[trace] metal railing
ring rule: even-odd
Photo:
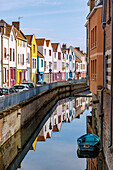
[[[35,88],[25,91],[18,93],[13,94],[6,96],[0,97],[0,111],[2,111],[9,108],[21,103],[26,100],[27,100],[40,93],[59,86],[71,84],[81,82],[85,82],[85,80],[71,80],[69,81],[61,82],[57,82],[41,86],[36,86]]]

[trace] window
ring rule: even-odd
[[[19,45],[19,39],[18,41],[18,47]]]
[[[43,67],[43,60],[41,58],[41,67]]]
[[[66,63],[62,62],[62,71],[65,71],[65,64]]]
[[[73,60],[75,60],[75,56],[73,56]]]
[[[20,54],[20,61],[18,62],[21,62],[21,65],[24,65],[24,54]]]
[[[54,62],[54,70],[57,70],[57,62]]]
[[[22,54],[22,65],[24,65],[24,54]]]
[[[35,45],[33,45],[33,53],[35,53]]]
[[[61,54],[62,53],[58,52],[58,60],[61,60]]]
[[[22,41],[20,39],[20,47],[22,47]]]
[[[66,63],[66,67],[68,70],[68,63]]]
[[[6,48],[4,48],[4,58],[6,58]]]
[[[51,62],[49,62],[49,68],[51,68]]]
[[[13,35],[11,35],[11,41],[13,41]]]
[[[85,64],[83,64],[83,69],[85,69]]]
[[[63,58],[65,61],[64,52],[63,54]]]
[[[35,64],[34,65],[36,69],[36,59],[34,59]]]
[[[68,59],[68,54],[67,56],[67,61]]]
[[[32,59],[32,66],[34,70],[36,67],[36,59]]]
[[[78,69],[78,63],[76,63],[76,69]]]
[[[46,61],[44,61],[44,71],[46,71]]]
[[[95,60],[91,60],[91,80],[96,80],[96,66],[97,68],[96,64],[97,66],[97,61]]]
[[[62,115],[58,116],[58,123],[62,122],[61,121],[61,116]]]
[[[56,51],[54,54],[54,58],[56,58]]]
[[[12,61],[12,49],[10,47],[10,61]]]
[[[30,53],[28,53],[28,64],[30,64]]]
[[[15,61],[15,49],[13,49],[13,61]]]
[[[95,26],[91,31],[91,48],[95,48],[97,45],[97,26]]]
[[[44,49],[44,55],[46,55],[46,49]]]
[[[49,56],[51,56],[51,50],[49,50]]]
[[[34,59],[32,59],[32,67],[34,70]]]
[[[23,41],[23,47],[25,47],[25,41]]]

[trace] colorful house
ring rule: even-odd
[[[65,53],[65,60],[66,70],[65,68],[66,76],[66,80],[68,80],[69,76],[69,49],[67,49],[63,47],[62,50],[63,53]]]
[[[31,53],[30,62],[31,60],[30,65],[31,77],[31,81],[35,83],[36,85],[37,79],[37,45],[34,33],[33,35],[26,35],[27,41],[28,39],[28,44],[32,45],[31,46]]]
[[[16,66],[17,68],[17,84],[21,84],[23,81],[27,81],[27,66],[26,62],[27,56],[27,40],[25,36],[21,30],[20,29],[20,22],[18,21],[16,22],[12,22],[12,25],[14,25],[14,30],[16,37],[16,48],[17,52],[16,50],[17,58]]]
[[[30,82],[31,82],[31,69],[32,71],[31,66],[31,45],[27,44],[27,57],[26,61],[27,65],[27,81]]]
[[[53,53],[53,82],[58,81],[62,81],[66,80],[65,65],[65,57],[63,53],[62,52],[61,46],[60,43],[52,43]]]
[[[45,38],[41,39],[36,39],[38,51],[44,56],[44,69],[43,80],[47,82],[48,83],[52,82],[52,72],[53,68],[52,61],[53,50],[52,49],[51,42],[50,40],[46,40]]]
[[[3,64],[1,66],[1,79],[2,81],[1,86],[14,86],[12,85],[16,84],[16,37],[14,29],[14,26],[7,24],[4,20],[0,20],[0,29],[2,37],[1,45],[2,45],[1,53],[2,53],[1,59]]]
[[[37,81],[43,81],[44,67],[44,57],[38,50],[37,55]]]
[[[103,38],[102,21],[102,6],[99,1],[99,3],[95,1],[90,0],[88,4],[90,7],[90,12],[87,18],[90,22],[89,21],[90,27],[89,33],[90,37],[90,41],[89,43],[90,47],[89,48],[90,52],[89,56],[90,54],[90,90],[95,94],[97,94],[97,90],[101,88],[102,88],[103,84],[103,51]]]

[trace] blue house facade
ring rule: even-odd
[[[44,57],[38,50],[37,57],[37,83],[39,81],[43,81],[44,67]]]

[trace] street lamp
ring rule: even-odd
[[[8,75],[9,73],[9,59],[10,55],[8,54],[7,53],[8,65]],[[8,76],[8,80],[7,80],[9,83],[9,74]],[[8,86],[9,86],[9,85],[8,84]]]

